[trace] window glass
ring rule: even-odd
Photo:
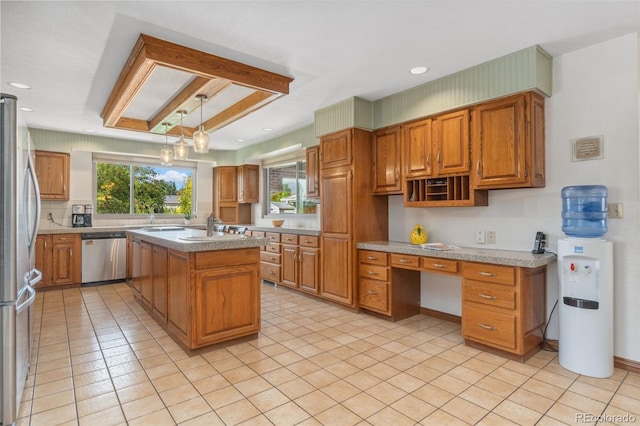
[[[194,194],[192,189],[195,172],[195,168],[181,167],[159,167],[155,165],[145,165],[138,162],[131,164],[119,162],[96,161],[95,166],[95,192],[96,214],[148,214],[153,211],[162,214],[178,214],[187,217],[191,217]]]
[[[319,200],[315,199],[308,199],[306,196],[306,161],[299,161],[294,163],[283,165],[265,168],[265,172],[266,193],[269,196],[264,198],[268,201],[265,206],[265,214],[270,215],[316,214]]]

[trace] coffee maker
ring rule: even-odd
[[[85,205],[75,204],[72,207],[72,227],[85,227]]]
[[[92,204],[85,204],[84,207],[84,227],[92,227],[92,210],[93,208]]]

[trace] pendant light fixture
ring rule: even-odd
[[[172,166],[172,161],[174,157],[174,152],[168,148],[168,138],[167,134],[170,123],[166,122],[162,124],[165,126],[165,147],[160,152],[160,160],[162,165],[167,166]]]
[[[183,119],[183,115],[187,112],[183,110],[179,110],[178,113],[180,113],[180,137],[178,141],[174,145],[175,159],[180,160],[185,160],[188,158],[189,146],[187,142],[185,141],[183,133],[183,125],[182,123]]]
[[[193,134],[194,146],[194,151],[198,153],[208,153],[209,147],[209,137],[208,133],[204,131],[203,124],[202,114],[203,102],[208,99],[206,95],[202,94],[199,94],[195,97],[200,100],[201,106],[200,105],[201,119],[199,129]]]

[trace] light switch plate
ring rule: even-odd
[[[607,217],[613,219],[619,219],[623,218],[623,204],[621,203],[607,203]]]

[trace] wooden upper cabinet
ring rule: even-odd
[[[374,194],[398,194],[402,193],[401,154],[402,126],[392,126],[394,127],[384,128],[375,132],[373,138],[373,172]]]
[[[433,121],[433,133],[436,156],[435,167],[435,175],[441,175],[465,173],[469,171],[470,165],[470,154],[469,131],[470,116],[469,111],[466,109],[439,116]]]
[[[216,195],[215,199],[220,202],[237,202],[237,189],[238,185],[237,180],[237,166],[221,166],[214,169],[215,187]]]
[[[246,164],[237,167],[238,197],[238,202],[243,203],[259,203],[259,165]]]
[[[307,198],[311,198],[320,197],[319,178],[319,145],[306,148],[306,176],[307,194]]]
[[[70,155],[66,153],[43,151],[35,150],[35,168],[40,191],[40,196],[42,200],[69,200],[70,164]]]
[[[544,99],[536,93],[529,92],[485,103],[474,108],[472,114],[472,137],[473,159],[476,187],[482,189],[519,188],[530,187],[545,187],[544,134]]]
[[[404,126],[404,171],[405,177],[428,177],[433,175],[432,162],[433,158],[432,151],[432,119],[429,118],[409,123]]]
[[[320,165],[321,169],[325,169],[343,166],[348,166],[352,164],[352,133],[353,129],[346,130],[322,137],[321,141],[320,156]]]

